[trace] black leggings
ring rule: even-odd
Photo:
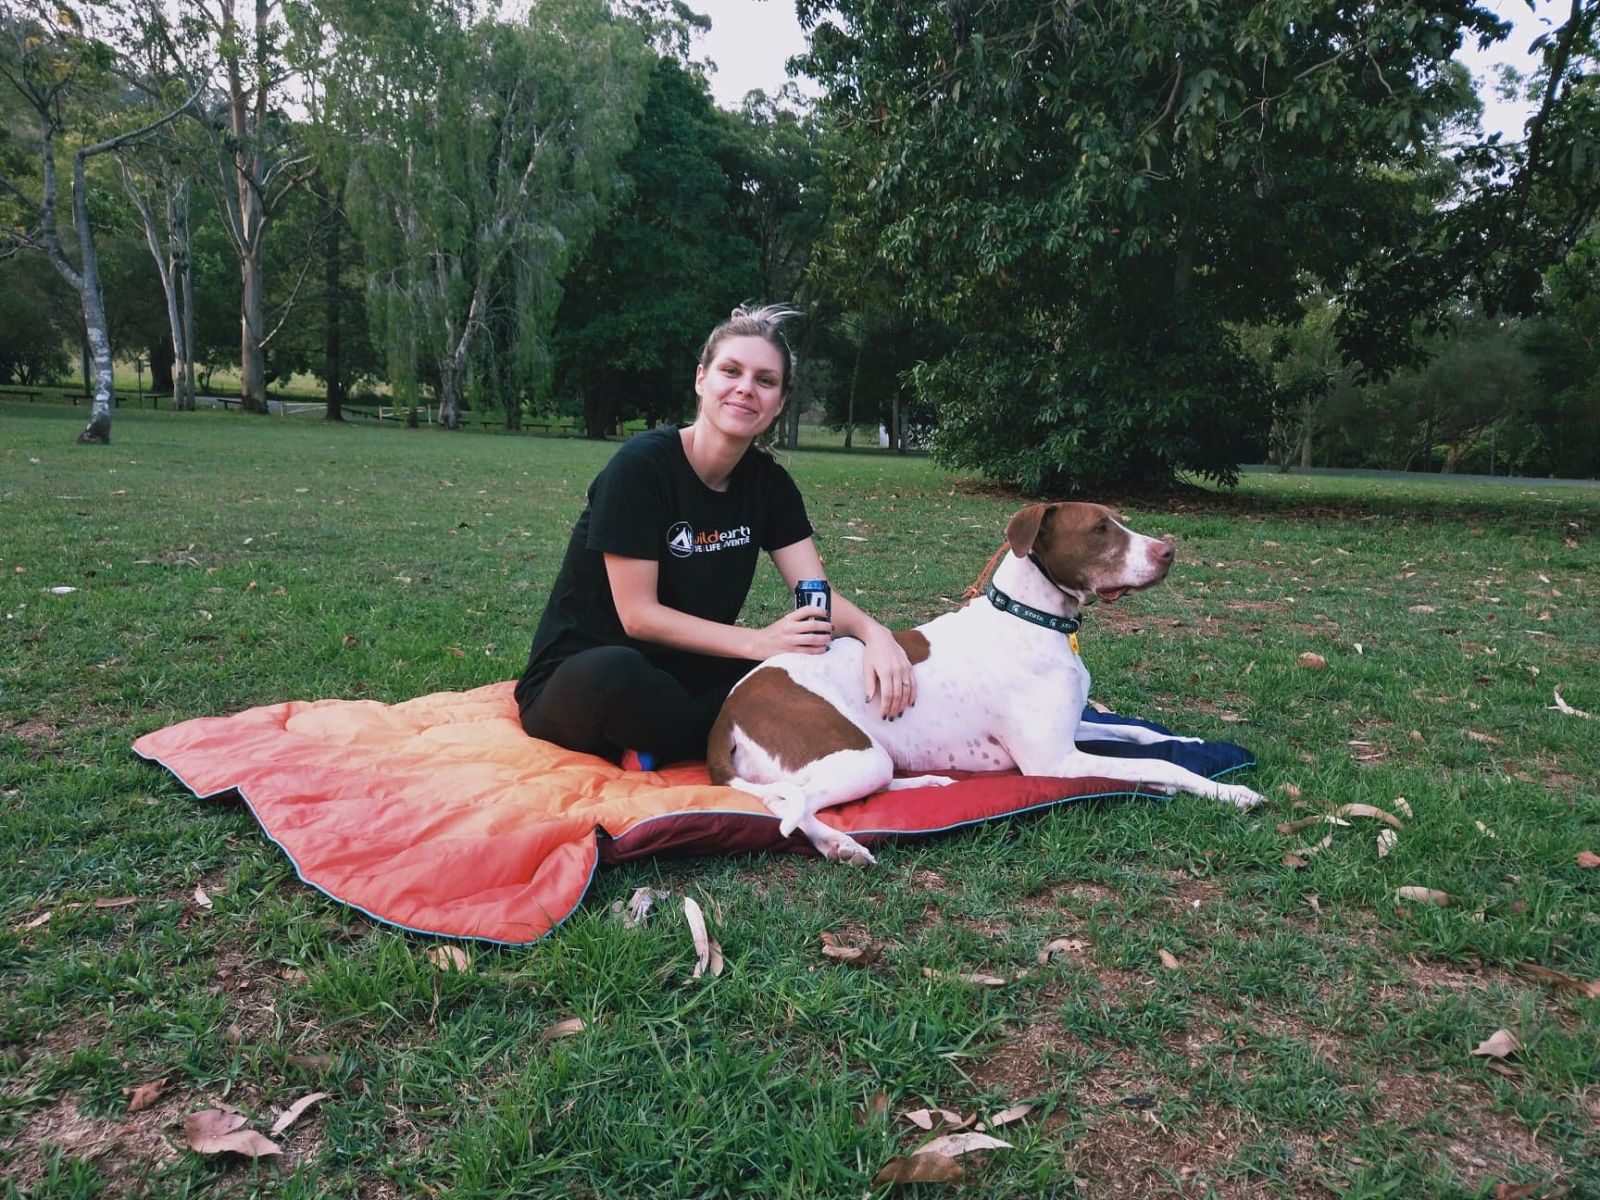
[[[652,664],[637,649],[614,645],[584,651],[564,661],[537,694],[519,711],[523,729],[531,736],[617,762],[625,749],[652,753],[659,763],[704,758],[708,735],[723,702],[735,683],[757,664],[739,659],[693,658],[676,675]]]

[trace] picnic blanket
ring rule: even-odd
[[[463,692],[436,693],[394,705],[356,699],[291,702],[254,708],[232,716],[193,719],[144,735],[132,744],[136,753],[165,767],[200,799],[239,795],[268,835],[290,858],[301,880],[377,920],[417,932],[515,945],[538,940],[576,909],[600,864],[665,853],[709,854],[812,849],[804,837],[780,838],[777,820],[754,798],[731,788],[710,786],[704,763],[682,763],[657,771],[632,771],[525,736],[519,724],[510,681]],[[882,793],[825,811],[822,818],[869,846],[892,837],[936,833],[1041,807],[1090,797],[1131,794],[1128,784],[1102,778],[1028,778],[1013,771],[970,775],[949,786]],[[1131,720],[1088,710],[1078,744],[1095,753],[1169,758],[1213,778],[1255,764],[1248,750],[1226,743],[1169,742],[1146,747],[1096,742],[1094,724]]]

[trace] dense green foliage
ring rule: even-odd
[[[1242,457],[1261,449],[1272,399],[1229,324],[1289,314],[1308,275],[1346,295],[1344,343],[1362,363],[1382,368],[1406,354],[1411,296],[1397,279],[1394,251],[1418,241],[1446,185],[1431,151],[1446,123],[1473,103],[1469,79],[1449,58],[1465,34],[1497,29],[1489,12],[1456,1],[1377,7],[1314,0],[1286,5],[1193,4],[873,3],[801,4],[817,25],[808,66],[828,85],[827,106],[853,135],[850,230],[870,250],[913,310],[961,327],[951,351],[918,368],[917,386],[940,410],[936,449],[944,459],[1037,489],[1070,490],[1163,479],[1180,469],[1227,480]]]

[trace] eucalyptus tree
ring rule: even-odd
[[[1167,480],[1181,470],[1229,480],[1242,460],[1261,451],[1273,395],[1233,334],[1234,322],[1294,318],[1303,278],[1314,278],[1340,299],[1340,341],[1351,356],[1378,370],[1405,358],[1416,304],[1435,284],[1410,252],[1436,235],[1437,209],[1455,178],[1439,164],[1440,135],[1475,102],[1468,73],[1450,59],[1465,37],[1497,38],[1508,28],[1468,0],[1223,2],[1194,5],[1183,0],[894,0],[799,0],[802,18],[812,29],[807,70],[825,85],[824,107],[852,141],[840,219],[914,310],[962,331],[953,346],[914,371],[916,387],[940,412],[934,450],[946,461],[1037,490],[1063,491]]]
[[[548,375],[548,336],[560,296],[559,279],[597,227],[616,181],[618,159],[632,142],[653,55],[640,25],[617,16],[603,0],[539,0],[521,22],[488,18],[464,0],[408,0],[380,6],[329,2],[317,12],[330,65],[316,120],[340,131],[350,159],[345,208],[367,254],[370,311],[377,320],[397,397],[415,396],[421,379],[433,376],[441,426],[455,428],[475,354],[510,357],[484,373],[510,379],[504,401],[511,405]]]
[[[121,95],[119,46],[128,34],[119,5],[69,4],[53,0],[16,0],[0,18],[0,73],[21,99],[29,135],[39,154],[38,193],[29,192],[8,172],[0,171],[0,187],[21,210],[21,221],[1,236],[12,244],[42,251],[79,298],[93,377],[90,417],[78,440],[86,443],[109,442],[114,404],[113,356],[89,205],[88,164],[94,158],[126,148],[152,136],[195,103],[198,91],[154,114],[137,106],[100,104],[108,95]],[[71,204],[77,258],[69,253],[57,221],[59,186],[56,152],[58,141],[73,142]]]

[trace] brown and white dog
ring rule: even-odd
[[[758,796],[779,819],[785,836],[799,828],[827,858],[863,865],[876,861],[856,840],[818,820],[817,811],[880,791],[947,784],[952,778],[934,773],[896,779],[895,771],[993,771],[1016,767],[1024,774],[1061,777],[1094,775],[1165,792],[1186,791],[1248,808],[1264,799],[1250,788],[1216,782],[1166,761],[1095,756],[1074,745],[1091,678],[1065,629],[1095,599],[1110,602],[1164,579],[1175,557],[1170,544],[1132,532],[1105,506],[1067,502],[1029,506],[1013,515],[1005,530],[1010,551],[996,568],[989,594],[917,628],[895,634],[915,666],[917,704],[889,722],[862,696],[862,642],[848,638],[835,639],[826,655],[787,653],[767,660],[740,681],[726,701],[710,736],[707,756],[712,781]],[[1146,743],[1170,740],[1139,726],[1096,725],[1096,739]]]

